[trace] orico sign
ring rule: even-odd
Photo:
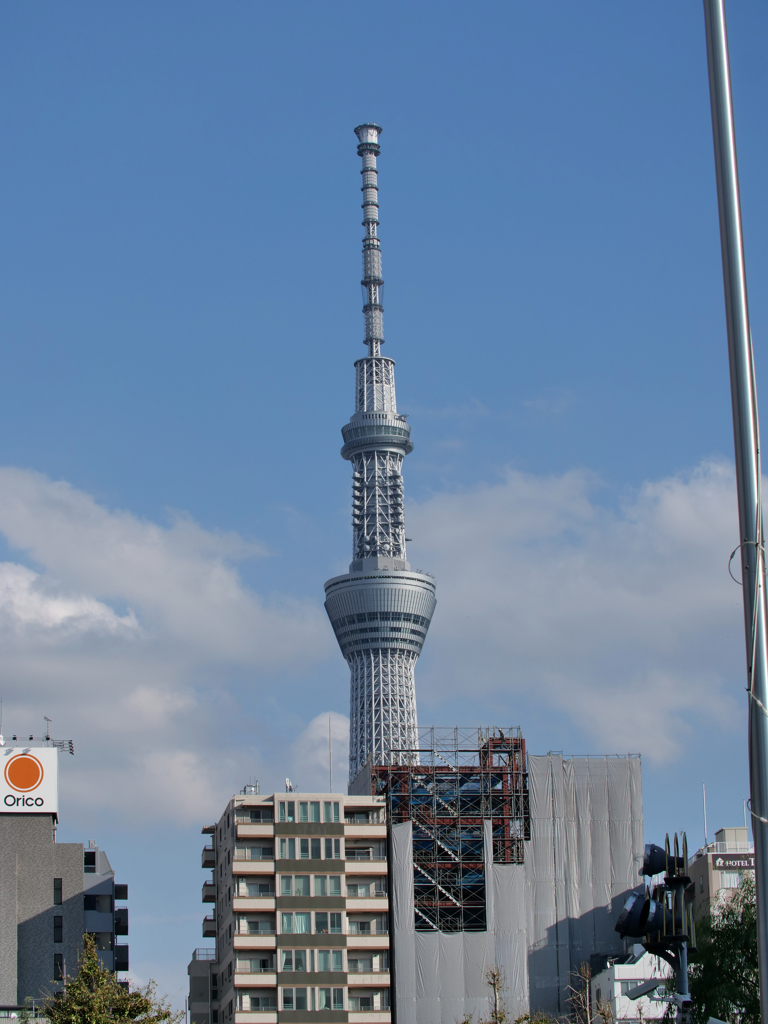
[[[32,748],[17,748],[11,747],[0,750],[0,813],[57,813],[57,763],[58,751],[52,747]]]

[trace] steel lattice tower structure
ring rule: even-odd
[[[384,340],[380,241],[378,237],[377,164],[381,128],[373,123],[356,127],[361,164],[365,237],[363,241],[363,294],[367,356],[356,361],[355,412],[343,429],[342,457],[351,462],[353,471],[353,556],[348,573],[325,583],[325,606],[342,653],[350,667],[350,783],[366,763],[382,765],[409,762],[417,745],[414,670],[436,605],[434,579],[428,574],[412,571],[406,557],[402,465],[404,457],[413,450],[407,417],[397,414],[393,360],[380,354]]]

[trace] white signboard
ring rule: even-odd
[[[58,750],[53,747],[2,747],[0,751],[0,813],[29,813],[58,814]]]

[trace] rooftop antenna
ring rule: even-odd
[[[44,739],[49,742],[51,741],[50,732],[50,725],[52,721],[48,716],[44,716],[44,720],[46,721],[46,733]]]
[[[333,793],[333,780],[332,757],[332,744],[331,721],[331,716],[329,713],[328,724],[329,752],[329,765],[330,787],[330,792]]]
[[[704,829],[705,839],[705,851],[708,844],[707,825],[706,798],[705,782],[702,783],[703,803]]]
[[[4,738],[2,734],[2,698],[0,698],[0,746],[4,744]]]

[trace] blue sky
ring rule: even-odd
[[[532,751],[643,752],[647,839],[681,827],[701,841],[701,783],[708,784],[710,828],[739,822],[747,790],[741,595],[724,570],[736,537],[729,391],[703,21],[698,3],[407,3],[395,0],[370,10],[353,3],[39,3],[0,10],[0,212],[0,454],[0,633],[5,731],[36,729],[45,712],[78,752],[62,766],[62,839],[97,838],[130,888],[132,967],[172,993],[185,985],[185,962],[200,938],[199,828],[253,775],[268,790],[289,775],[307,790],[324,780],[323,736],[329,712],[342,750],[348,675],[322,614],[322,583],[349,561],[349,466],[339,458],[340,428],[352,410],[352,361],[361,355],[359,166],[352,127],[368,119],[383,125],[380,179],[388,354],[396,359],[400,409],[409,413],[416,447],[405,466],[410,561],[437,574],[439,607],[417,674],[422,724],[521,724]],[[759,388],[766,378],[768,227],[766,134],[768,11],[754,0],[728,9],[751,309]]]

